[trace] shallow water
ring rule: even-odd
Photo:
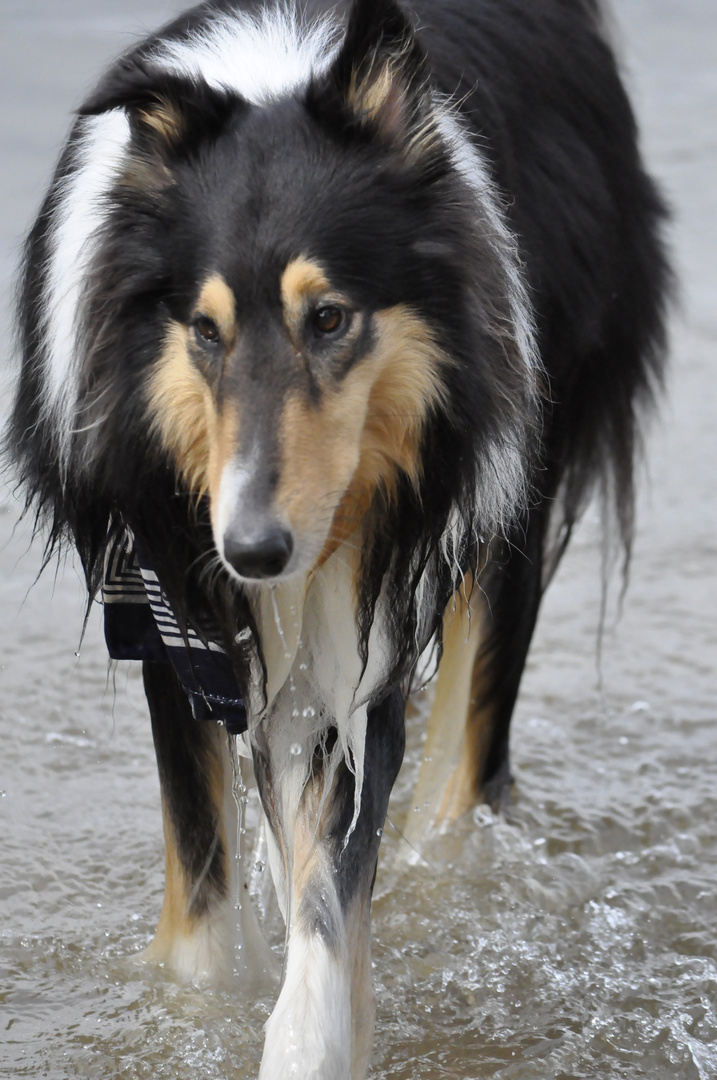
[[[713,356],[717,340],[717,7],[712,0],[620,0],[619,15],[624,57],[643,127],[645,152],[676,210],[672,237],[683,286],[682,309],[673,322],[673,373],[668,400],[647,444],[651,480],[644,483],[630,587],[620,621],[610,606],[598,688],[595,641],[601,588],[597,515],[589,513],[546,599],[513,728],[516,800],[506,817],[482,809],[416,858],[400,836],[420,744],[420,723],[412,720],[409,754],[387,822],[374,911],[375,978],[379,1001],[374,1078],[500,1078],[665,1077],[706,1080],[717,1075],[717,502],[713,494],[717,445]],[[182,987],[128,960],[147,943],[158,915],[162,888],[162,845],[158,785],[138,672],[123,665],[109,675],[96,611],[78,658],[82,589],[73,568],[47,572],[33,589],[41,554],[29,541],[8,488],[0,496],[0,731],[0,1075],[47,1077],[254,1077],[270,1002]],[[5,1],[0,10],[0,145],[0,284],[6,298],[19,238],[36,207],[66,127],[66,116],[108,57],[180,5],[152,0]]]

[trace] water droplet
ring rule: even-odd
[[[302,748],[300,744],[296,743],[292,745],[290,751],[292,756],[300,756],[302,752]]]
[[[381,837],[383,832],[383,829],[378,827],[376,835],[379,837]]]
[[[255,871],[259,872],[263,872],[265,868],[265,864],[262,860],[255,861],[254,867]]]
[[[291,714],[292,718],[298,718],[300,714],[298,708],[294,708]]]
[[[285,659],[291,659],[291,652],[289,651],[285,651],[284,656]]]
[[[301,662],[299,666],[299,670],[303,671],[307,670],[307,665],[305,662]]]
[[[80,651],[75,651],[74,653],[75,657],[79,659],[81,655]]]

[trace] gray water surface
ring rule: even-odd
[[[717,402],[714,355],[717,342],[717,5],[713,0],[621,0],[617,13],[623,57],[643,130],[645,155],[675,209],[671,238],[682,283],[682,306],[672,323],[673,359],[669,395],[649,440],[630,586],[620,621],[611,603],[598,688],[595,645],[600,597],[600,535],[596,512],[588,513],[544,605],[513,728],[516,803],[501,819],[482,807],[413,864],[400,834],[420,746],[420,716],[412,721],[409,752],[387,823],[374,911],[375,975],[379,1005],[373,1077],[397,1080],[428,1078],[531,1080],[592,1077],[713,1079],[717,1074],[717,499]],[[151,936],[162,900],[163,864],[159,795],[149,726],[137,671],[122,665],[109,674],[96,611],[78,658],[83,589],[71,565],[49,570],[33,587],[41,559],[7,486],[0,500],[0,1074],[14,1077],[249,1078],[256,1076],[269,1001],[183,987],[131,960]],[[9,357],[7,303],[19,239],[32,219],[75,106],[110,56],[180,7],[168,0],[5,0],[0,6],[0,285],[3,307],[2,350]]]

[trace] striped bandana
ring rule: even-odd
[[[123,530],[113,530],[107,548],[102,589],[105,637],[110,657],[117,660],[144,660],[171,663],[189,700],[194,717],[199,720],[212,719],[223,722],[231,734],[240,734],[248,728],[246,712],[228,656],[219,645],[211,641],[205,642],[192,630],[182,633],[154,572],[144,564],[135,537],[126,526]]]

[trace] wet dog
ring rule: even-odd
[[[161,651],[140,645],[162,786],[166,851],[166,897],[150,954],[189,979],[217,975],[231,954],[233,869],[228,743],[222,728],[199,717],[230,720],[252,762],[267,826],[272,873],[289,933],[284,982],[267,1029],[261,1080],[296,1076],[356,1080],[366,1075],[373,1029],[368,916],[384,816],[404,749],[404,708],[419,658],[432,646],[441,660],[422,778],[433,826],[452,819],[483,798],[499,803],[509,785],[508,727],[542,594],[590,493],[600,487],[614,507],[629,552],[637,417],[660,380],[667,270],[659,233],[664,208],[640,161],[633,119],[593,0],[359,0],[352,4],[211,0],[122,56],[82,107],[27,245],[20,312],[24,359],[7,441],[18,475],[54,546],[69,538],[81,556],[91,596],[105,577],[108,608],[118,550],[133,584],[132,626],[148,596]]]

